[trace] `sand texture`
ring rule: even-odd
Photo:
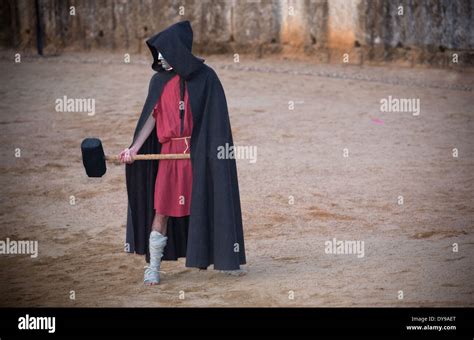
[[[149,288],[142,285],[144,257],[123,252],[127,201],[123,166],[108,164],[107,174],[99,179],[87,178],[81,161],[80,144],[84,137],[99,136],[107,153],[117,153],[129,144],[143,103],[152,71],[146,58],[133,55],[131,64],[122,63],[121,54],[73,54],[48,58],[26,58],[19,65],[4,57],[0,61],[1,116],[0,239],[38,240],[39,256],[33,259],[26,255],[0,255],[0,306],[474,306],[474,73],[416,68],[321,65],[274,58],[258,60],[243,58],[235,65],[232,56],[211,57],[207,61],[219,74],[227,96],[235,145],[258,147],[257,161],[237,160],[248,262],[246,276],[234,277],[212,270],[202,271],[184,267],[184,261],[164,262],[162,284]],[[389,97],[420,98],[421,110],[419,117],[407,112],[380,112],[380,99]],[[64,97],[96,99],[95,116],[82,112],[55,112],[55,99]],[[326,254],[325,240],[364,240],[365,256]],[[452,157],[453,148],[458,148],[459,157]],[[16,148],[21,149],[21,157],[15,157]],[[453,243],[458,243],[458,252],[453,252]],[[403,196],[403,205],[398,204],[398,196]]]

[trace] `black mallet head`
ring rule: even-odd
[[[105,174],[106,170],[106,161],[104,152],[101,141],[96,138],[85,138],[81,144],[82,157],[84,166],[87,174],[90,177],[101,177]]]

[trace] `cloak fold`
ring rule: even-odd
[[[181,257],[186,257],[186,266],[204,268],[214,263],[214,270],[235,270],[246,263],[237,172],[235,159],[219,159],[217,156],[218,146],[233,145],[232,135],[224,90],[215,72],[205,64],[203,60],[192,55],[192,30],[188,20],[173,25],[148,40],[147,44],[151,51],[154,61],[152,67],[157,72],[152,76],[147,97],[134,134],[134,142],[151,113],[167,81],[178,73],[185,80],[193,115],[193,130],[191,138],[191,159],[193,171],[193,184],[190,216],[178,218],[169,217],[167,230],[168,242],[164,252],[163,260],[175,260]],[[129,203],[128,207],[126,241],[129,246],[129,251],[144,255],[149,262],[148,240],[154,215],[154,187],[159,161],[138,161],[126,166],[126,180]],[[139,154],[160,153],[161,145],[156,137],[156,127],[140,149]],[[173,68],[172,72],[163,71],[157,58],[159,51]]]

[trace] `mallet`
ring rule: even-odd
[[[102,177],[106,171],[106,161],[119,161],[119,156],[106,156],[103,149],[100,139],[94,138],[85,138],[81,144],[82,157],[84,166],[87,174],[90,177]],[[139,154],[134,157],[134,161],[141,160],[167,160],[190,159],[190,154]]]

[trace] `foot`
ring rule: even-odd
[[[144,275],[144,283],[147,287],[148,286],[158,285],[160,281],[159,271],[157,270],[151,269],[150,267],[146,267]]]

